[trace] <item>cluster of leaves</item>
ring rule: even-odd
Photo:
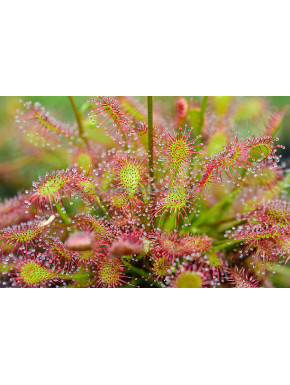
[[[276,152],[283,148],[274,136],[286,111],[275,111],[270,114],[260,100],[261,117],[259,121],[259,110],[249,109],[245,102],[226,97],[204,98],[199,102],[181,98],[177,98],[174,116],[167,119],[163,111],[155,109],[153,118],[154,126],[148,127],[147,111],[134,99],[123,97],[114,98],[99,97],[87,102],[82,108],[83,117],[75,110],[79,127],[60,123],[53,118],[38,104],[26,103],[16,119],[22,131],[33,147],[59,149],[71,157],[71,167],[41,176],[30,190],[0,204],[0,269],[2,285],[16,287],[179,287],[185,288],[216,287],[270,287],[269,275],[275,273],[275,268],[290,259],[290,205],[285,195],[290,175],[279,165],[280,155]],[[252,123],[262,129],[259,136],[250,136],[248,132],[241,132],[245,113]],[[148,154],[153,153],[153,168],[149,170]],[[148,143],[154,147],[148,150]]]

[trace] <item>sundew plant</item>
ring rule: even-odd
[[[272,287],[275,273],[282,270],[290,257],[290,227],[289,174],[280,159],[284,149],[275,135],[287,110],[271,109],[263,99],[256,99],[254,106],[242,98],[224,97],[176,98],[173,113],[166,112],[150,96],[144,105],[139,98],[123,97],[91,97],[81,108],[77,108],[74,98],[68,97],[77,122],[73,125],[63,123],[52,117],[41,104],[29,102],[23,103],[15,118],[25,149],[41,157],[47,153],[65,156],[69,161],[70,167],[41,174],[28,190],[19,192],[16,197],[5,199],[0,205],[0,283],[2,287],[133,288],[215,288],[226,287],[247,288]]]

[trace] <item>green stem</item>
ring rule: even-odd
[[[60,204],[59,203],[55,203],[56,208],[58,213],[60,217],[63,221],[66,224],[70,224],[69,216],[64,212],[63,213],[62,208]]]
[[[206,222],[210,219],[213,218],[217,211],[230,202],[231,202],[237,193],[239,188],[235,188],[222,199],[212,207],[210,208],[194,222],[194,227],[200,226]]]
[[[149,175],[150,179],[151,191],[153,190],[154,177],[153,162],[153,99],[152,95],[147,97],[148,107],[148,148],[149,168]]]
[[[96,202],[101,211],[103,212],[104,216],[107,216],[108,215],[108,211],[105,207],[101,202],[99,197],[96,197]]]
[[[151,281],[153,281],[156,286],[161,287],[162,287],[158,281],[152,277],[150,277],[149,273],[142,269],[138,268],[134,266],[128,262],[123,260],[123,263],[129,268],[131,272],[136,274],[142,277],[142,278],[146,278]]]
[[[131,271],[132,272],[133,272],[138,275],[139,275],[144,278],[148,276],[148,273],[144,270],[136,267],[131,264],[127,261],[123,260],[123,262]]]
[[[202,99],[201,105],[200,116],[199,131],[198,135],[202,135],[204,125],[205,115],[206,108],[207,106],[208,96],[204,96]],[[195,143],[198,144],[202,142],[202,138],[201,138]]]
[[[68,96],[69,99],[71,103],[78,125],[79,133],[80,136],[86,144],[88,148],[89,146],[88,141],[85,135],[84,127],[82,121],[81,117],[78,110],[74,99],[73,96]]]
[[[229,241],[225,243],[223,243],[214,247],[212,250],[215,251],[225,249],[229,247],[233,246],[242,242],[246,241],[248,239],[244,238],[246,239],[242,239],[238,240],[228,243]]]

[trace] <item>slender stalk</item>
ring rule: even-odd
[[[153,202],[154,183],[154,179],[153,158],[153,97],[151,96],[147,96],[148,118],[148,156],[149,172],[150,194],[150,201]],[[152,223],[151,223],[147,225],[147,226],[149,230],[152,229]]]
[[[242,242],[246,241],[247,240],[246,238],[244,239],[237,240],[232,242],[228,241],[219,245],[216,246],[211,250],[215,251],[225,249],[229,247],[233,246]]]
[[[153,99],[152,95],[147,97],[148,109],[148,148],[149,168],[149,173],[151,189],[151,193],[153,190],[154,177],[153,162]]]
[[[105,217],[108,213],[108,211],[101,202],[99,198],[100,197],[96,197],[96,202],[103,213]]]
[[[78,110],[74,99],[73,96],[68,96],[69,99],[71,103],[78,125],[79,133],[80,136],[86,144],[88,148],[88,141],[85,135],[84,127],[82,121],[81,117]]]
[[[70,219],[67,213],[63,211],[62,210],[62,209],[61,205],[59,203],[55,203],[56,208],[58,213],[60,217],[63,221],[66,224],[70,224]]]
[[[157,280],[149,275],[149,273],[142,269],[138,268],[134,266],[128,262],[123,260],[123,263],[127,266],[129,267],[130,271],[135,273],[143,278],[147,278],[148,281],[153,281],[158,287],[162,287],[158,281],[157,283]]]
[[[204,214],[197,218],[197,219],[194,223],[195,227],[203,225],[205,223],[215,215],[217,211],[221,209],[233,199],[238,192],[239,191],[239,187],[235,187],[222,199],[217,203],[206,211]],[[227,213],[226,212],[225,209],[223,214]]]
[[[125,151],[128,151],[128,144],[126,136],[124,132],[122,134],[122,138],[124,143],[124,147]]]

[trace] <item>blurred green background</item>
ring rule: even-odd
[[[23,108],[19,100],[26,101],[38,102],[57,119],[64,122],[72,123],[76,120],[69,100],[67,96],[50,96],[18,97],[0,97],[0,201],[5,197],[15,196],[19,190],[31,189],[32,181],[37,180],[39,175],[43,176],[45,172],[67,167],[69,165],[67,158],[62,157],[61,151],[45,151],[45,154],[41,154],[41,151],[29,147],[29,145],[23,142],[23,136],[15,121],[15,117],[19,108]],[[240,100],[248,103],[248,108],[254,112],[257,107],[257,101],[266,100],[266,109],[271,111],[281,107],[290,106],[290,96],[270,96],[261,99],[260,97],[239,97]],[[160,110],[165,114],[166,118],[169,123],[174,118],[176,97],[158,97],[157,95],[154,99],[154,109]],[[282,153],[284,160],[290,159],[290,111],[288,111],[276,135],[280,138],[280,143],[286,145],[286,149]],[[80,109],[90,97],[76,96],[75,99],[77,105]],[[136,97],[141,106],[146,109],[146,97]],[[245,117],[240,124],[247,130],[251,124]],[[194,100],[198,102],[201,97],[194,97]],[[87,110],[83,116],[87,118]],[[190,96],[185,98],[190,101]]]

